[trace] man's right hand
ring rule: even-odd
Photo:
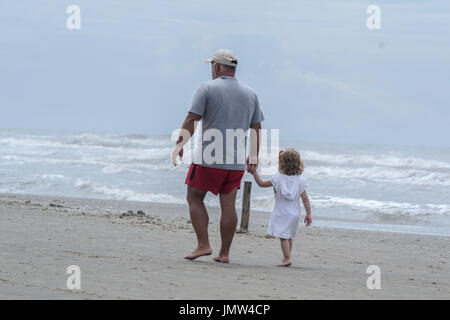
[[[183,147],[189,140],[192,136],[195,130],[196,124],[201,120],[202,116],[189,111],[180,129],[179,136],[177,143],[172,151],[172,159],[173,165],[177,165],[177,157],[178,155],[182,161],[183,153]]]
[[[174,166],[178,165],[177,164],[177,156],[179,156],[180,157],[180,161],[182,161],[183,153],[183,148],[179,149],[179,146],[176,145],[173,150],[172,153],[172,161]]]

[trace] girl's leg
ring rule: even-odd
[[[279,266],[290,266],[291,264],[291,254],[290,243],[289,239],[281,239],[280,237],[280,242],[282,251],[283,253],[284,259],[282,260],[282,264],[278,265]]]
[[[292,252],[292,238],[290,238],[289,241],[290,248],[290,252]]]

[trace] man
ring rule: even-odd
[[[196,233],[198,244],[196,249],[184,258],[192,260],[205,255],[211,255],[212,251],[208,236],[208,229],[209,217],[204,203],[204,199],[208,190],[215,195],[219,194],[221,210],[220,230],[221,236],[221,248],[219,254],[213,258],[216,262],[229,263],[229,251],[235,233],[237,222],[237,215],[235,207],[237,191],[240,187],[241,180],[247,166],[248,171],[256,170],[259,147],[259,137],[261,126],[264,117],[260,109],[258,99],[254,91],[240,82],[235,77],[238,60],[233,51],[222,49],[215,53],[213,57],[204,61],[211,64],[212,80],[202,84],[195,94],[191,107],[182,125],[181,131],[188,134],[181,134],[171,157],[175,166],[177,155],[181,159],[183,155],[182,147],[194,133],[196,123],[201,120],[203,136],[200,161],[195,155],[186,177],[187,191],[187,197],[192,225]],[[250,157],[245,160],[245,152],[246,134],[251,128]],[[244,137],[241,141],[234,143],[239,136]],[[239,134],[230,136],[230,132]]]

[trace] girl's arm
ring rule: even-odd
[[[254,178],[255,180],[258,185],[258,186],[263,187],[269,187],[273,186],[271,182],[270,181],[266,181],[262,180],[256,170],[255,170],[250,173],[254,176]]]
[[[306,211],[306,215],[304,221],[306,223],[306,227],[307,226],[311,225],[312,221],[311,214],[311,209],[308,195],[307,194],[305,190],[301,195],[301,198]]]

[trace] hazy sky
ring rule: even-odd
[[[262,126],[269,128],[279,128],[282,139],[292,138],[307,141],[445,146],[450,147],[450,1],[255,1],[232,0],[224,1],[74,0],[70,1],[56,0],[6,0],[0,2],[0,128],[35,128],[126,133],[170,133],[180,125],[190,105],[194,92],[202,82],[210,79],[210,66],[202,62],[220,48],[230,48],[239,57],[238,78],[256,90],[266,119]],[[67,7],[73,3],[81,7],[81,30],[66,29]],[[381,30],[368,30],[366,8],[372,3],[381,7]]]

